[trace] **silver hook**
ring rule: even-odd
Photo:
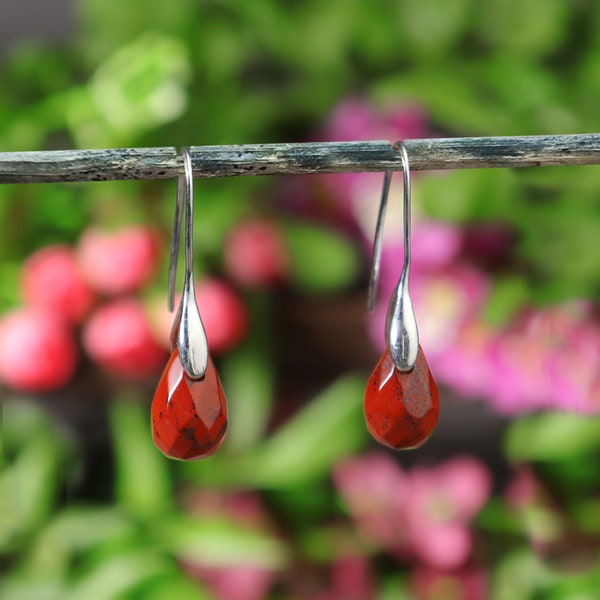
[[[418,352],[419,340],[416,320],[409,292],[411,237],[411,187],[409,162],[405,145],[400,141],[394,144],[393,148],[400,151],[403,168],[403,218],[404,260],[400,278],[388,305],[385,332],[386,345],[396,368],[401,371],[409,371],[414,367]],[[387,170],[385,174],[376,228],[369,286],[368,301],[369,310],[372,311],[375,303],[380,268],[384,221],[393,171]]]
[[[194,197],[193,169],[189,147],[182,147],[184,174],[178,177],[177,199],[169,267],[169,284],[168,303],[169,311],[173,311],[177,267],[181,228],[185,202],[185,219],[186,223],[184,240],[185,257],[184,288],[171,331],[170,340],[171,351],[178,349],[180,361],[185,372],[191,378],[196,379],[204,377],[208,363],[208,343],[195,296],[193,265],[193,219]]]

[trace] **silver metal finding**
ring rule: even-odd
[[[418,353],[419,341],[417,324],[409,292],[410,262],[411,183],[408,156],[404,144],[400,141],[392,146],[401,153],[403,168],[403,220],[404,258],[402,270],[399,280],[390,300],[388,307],[385,330],[385,338],[387,347],[396,368],[401,371],[409,371],[414,367]],[[392,175],[393,171],[385,171],[384,182],[376,228],[369,286],[368,306],[372,312],[375,303],[380,267],[384,222]]]
[[[183,292],[177,310],[170,336],[171,351],[177,348],[182,366],[186,374],[192,379],[203,378],[208,364],[208,343],[195,296],[193,265],[193,225],[194,187],[191,157],[188,147],[182,147],[184,174],[179,176],[178,181],[177,199],[169,268],[169,288],[168,303],[169,311],[173,311],[181,226],[185,203],[185,268]]]

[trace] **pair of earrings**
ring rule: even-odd
[[[217,373],[209,354],[208,344],[195,296],[193,277],[193,174],[189,147],[181,149],[185,172],[179,179],[169,270],[169,310],[173,310],[175,285],[181,226],[185,207],[185,270],[183,291],[175,317],[170,339],[171,355],[159,382],[152,404],[152,430],[155,444],[167,456],[182,460],[189,460],[207,457],[214,453],[223,440],[227,425],[227,409],[225,396]],[[427,439],[435,427],[439,416],[439,394],[419,343],[417,326],[408,287],[410,272],[410,175],[408,157],[404,144],[399,142],[393,147],[400,152],[403,168],[404,260],[400,279],[389,303],[385,329],[386,349],[372,373],[366,388],[364,407],[368,430],[378,442],[395,449],[417,448]],[[393,171],[386,171],[376,230],[369,290],[369,309],[374,307],[380,262],[384,219]]]

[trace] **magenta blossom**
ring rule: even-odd
[[[460,264],[440,271],[427,272],[417,268],[412,272],[411,287],[411,295],[419,326],[419,332],[421,343],[429,360],[435,362],[435,356],[456,348],[456,338],[462,326],[473,318],[480,310],[487,296],[489,287],[488,281],[482,273],[471,267]],[[378,348],[383,348],[383,336],[387,307],[393,288],[388,286],[390,281],[383,278],[379,293],[379,301],[370,324],[373,339]]]
[[[316,595],[310,596],[311,600],[370,600],[376,598],[371,568],[368,558],[364,556],[358,555],[339,558],[332,563],[329,575],[330,579],[328,589]]]
[[[471,555],[473,541],[471,532],[468,526],[469,522],[484,506],[491,492],[491,477],[483,465],[473,457],[461,456],[449,460],[435,469],[415,469],[411,474],[410,502],[405,507],[414,552],[421,562],[441,570],[452,570],[464,565]]]
[[[266,598],[273,583],[273,571],[268,569],[252,565],[240,565],[224,566],[202,565],[197,564],[193,565],[185,565],[185,572],[203,582],[211,591],[215,600],[262,600]]]
[[[339,464],[334,471],[334,482],[361,534],[368,542],[387,550],[399,559],[414,558],[420,563],[441,570],[452,570],[463,566],[471,556],[473,540],[468,523],[484,506],[491,492],[491,478],[484,466],[475,458],[468,456],[455,457],[435,468],[417,468],[406,474],[394,460],[383,454],[374,453],[365,457],[355,458]]]
[[[339,463],[334,469],[333,474],[334,482],[361,534],[368,543],[389,548],[403,547],[407,541],[407,533],[402,516],[408,490],[408,477],[394,460],[387,455],[379,452],[374,452],[363,457],[355,458]]]
[[[337,141],[376,140],[380,139],[389,140],[391,144],[403,139],[429,137],[428,119],[425,110],[413,102],[406,102],[384,109],[377,107],[364,98],[355,97],[342,100],[333,110],[318,137],[323,140]],[[381,173],[349,173],[332,175],[320,176],[318,186],[324,185],[323,191],[339,209],[341,222],[362,222],[362,213],[370,208],[375,214],[382,183]]]
[[[466,320],[461,324],[452,340],[452,344],[447,344],[443,350],[428,354],[428,358],[432,371],[439,382],[442,382],[464,398],[484,398],[489,392],[493,373],[494,365],[491,359],[489,349],[496,339],[496,332],[483,321],[476,318]]]

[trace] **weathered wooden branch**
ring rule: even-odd
[[[263,144],[219,146],[192,146],[191,152],[195,177],[217,177],[251,175],[301,174],[401,170],[402,165],[399,154],[388,141],[359,141],[353,142]],[[534,167],[538,166],[600,164],[600,134],[575,135],[420,139],[405,140],[412,170],[428,170],[503,167]],[[76,182],[110,180],[142,180],[175,178],[182,173],[183,165],[177,149],[173,147],[158,148],[81,150],[0,153],[0,183],[37,183]]]

